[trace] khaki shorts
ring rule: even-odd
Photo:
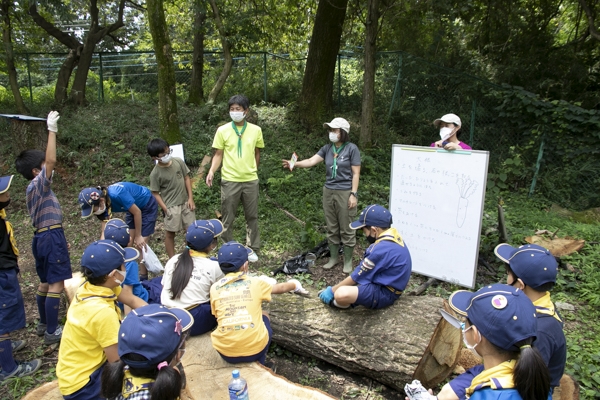
[[[178,232],[185,229],[195,221],[195,212],[189,209],[186,204],[175,206],[168,208],[167,214],[164,219],[164,226],[166,231],[173,232]]]

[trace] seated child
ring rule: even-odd
[[[138,264],[135,259],[125,263],[126,269],[126,277],[122,285],[122,289],[131,291],[136,296],[150,304],[160,304],[160,297],[162,289],[162,276],[140,282],[138,274]],[[117,242],[121,247],[125,248],[130,241],[129,227],[123,220],[115,218],[107,222],[104,232],[104,238]]]
[[[507,283],[521,290],[533,303],[536,308],[537,322],[537,338],[532,344],[540,353],[549,370],[551,390],[560,385],[560,380],[564,372],[567,352],[566,341],[563,330],[563,323],[550,297],[550,291],[555,283],[558,271],[558,265],[553,255],[544,247],[534,244],[529,244],[516,248],[504,243],[498,245],[495,249],[495,254],[507,264]],[[484,365],[477,365],[454,379],[444,386],[438,395],[439,400],[451,400],[466,399],[466,391],[474,377],[484,369]],[[462,315],[461,310],[455,309],[456,314]]]
[[[185,352],[185,340],[193,323],[193,318],[190,313],[183,309],[175,308],[170,309],[160,305],[152,304],[133,310],[124,320],[119,330],[118,353],[120,360],[108,364],[102,373],[102,396],[111,399],[153,399],[176,400],[180,398],[183,381],[179,372],[175,367]]]
[[[322,302],[340,308],[353,307],[361,305],[367,308],[376,309],[383,308],[391,305],[398,299],[408,283],[412,269],[412,262],[409,250],[399,232],[391,226],[393,221],[390,211],[380,205],[370,205],[363,210],[356,221],[349,224],[352,229],[361,229],[371,244],[366,250],[359,264],[350,275],[334,286],[330,286],[320,292],[319,296]]]
[[[161,295],[161,303],[168,307],[186,308],[194,318],[194,325],[191,329],[191,337],[208,332],[216,327],[217,322],[210,309],[209,297],[211,285],[223,276],[218,262],[210,259],[209,254],[217,246],[217,238],[223,231],[223,226],[219,220],[198,220],[188,227],[186,235],[186,249],[180,254],[173,257],[167,262],[163,276],[163,287]]]
[[[113,240],[99,240],[88,246],[81,259],[82,272],[86,280],[77,290],[68,311],[56,367],[59,389],[65,400],[87,400],[100,398],[100,376],[106,361],[113,362],[118,360],[117,345],[121,313],[115,302],[119,301],[134,309],[146,305],[144,301],[128,292],[122,292],[120,286],[126,275],[124,262],[136,259],[139,255],[138,250],[131,248],[124,249]]]
[[[236,363],[258,361],[265,365],[267,351],[270,344],[272,333],[268,316],[262,309],[262,301],[271,301],[271,294],[279,294],[288,292],[305,293],[301,283],[294,279],[284,283],[279,283],[272,285],[257,277],[248,276],[248,253],[246,247],[234,241],[225,243],[218,251],[218,260],[220,268],[226,275],[212,286],[210,290],[210,301],[211,309],[218,322],[218,328],[211,333],[212,343],[223,359],[230,363]]]
[[[21,340],[11,341],[9,334],[26,326],[26,318],[23,298],[17,276],[19,272],[18,263],[18,251],[12,225],[6,219],[6,213],[5,208],[10,204],[10,195],[8,191],[13,177],[13,175],[0,177],[0,303],[3,305],[0,309],[0,383],[6,379],[31,375],[37,371],[42,363],[40,359],[34,359],[30,361],[16,361],[13,357],[13,353],[25,347],[25,342]]]

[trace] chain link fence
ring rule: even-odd
[[[434,119],[448,113],[460,115],[463,124],[458,138],[476,149],[490,151],[489,188],[527,190],[530,194],[541,193],[547,198],[563,206],[578,209],[600,206],[600,198],[596,189],[600,183],[600,154],[586,137],[561,132],[560,137],[549,126],[541,127],[531,120],[503,116],[503,105],[510,90],[463,72],[443,67],[403,52],[381,52],[377,60],[375,108],[377,124],[385,124],[385,129],[377,129],[376,135],[392,135],[394,142],[426,146],[437,139],[437,133],[431,124]],[[244,93],[255,103],[264,102],[286,104],[295,102],[301,89],[305,59],[292,59],[289,55],[264,52],[235,53],[233,68],[217,101],[226,101],[230,93]],[[156,102],[158,97],[157,66],[153,52],[95,53],[87,80],[86,96],[89,102]],[[29,54],[17,55],[17,69],[24,98],[33,104],[51,104],[58,72],[66,54]],[[358,113],[361,108],[363,76],[363,57],[361,53],[343,52],[338,55],[334,88],[334,101],[338,112]],[[186,101],[191,80],[192,52],[174,52],[178,99]],[[206,95],[217,79],[225,62],[220,52],[205,52],[203,82]],[[552,144],[559,140],[571,143],[569,150]],[[0,74],[0,85],[7,87],[7,76]],[[550,107],[554,101],[541,104]],[[564,121],[569,124],[579,121]]]

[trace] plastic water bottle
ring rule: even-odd
[[[229,400],[249,400],[248,392],[248,388],[246,380],[240,377],[239,370],[232,370],[232,378],[228,385],[229,393]]]

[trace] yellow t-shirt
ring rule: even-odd
[[[222,354],[229,357],[249,356],[257,354],[264,349],[268,342],[268,332],[262,318],[262,301],[271,301],[272,286],[261,280],[236,271],[227,275],[212,285],[210,293],[211,312],[217,318],[218,326],[211,334],[213,347]]]
[[[89,381],[90,375],[107,361],[104,348],[118,343],[118,332],[120,325],[120,312],[116,305],[117,296],[121,293],[121,286],[113,289],[93,285],[86,281],[77,290],[75,297],[68,310],[66,323],[64,328],[60,346],[56,371],[60,391],[62,395],[71,395],[86,385]]]
[[[246,182],[253,181],[258,179],[255,155],[255,148],[264,148],[264,144],[261,127],[248,122],[244,132],[241,137],[241,156],[240,158],[238,147],[238,137],[230,122],[218,128],[213,141],[212,147],[223,151],[223,157],[221,173],[222,179],[226,181],[237,182]],[[244,127],[237,127],[240,133]]]

